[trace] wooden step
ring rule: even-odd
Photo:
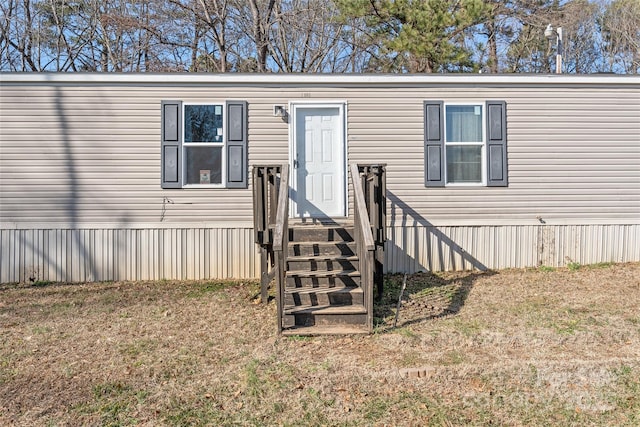
[[[329,315],[331,314],[335,315],[350,314],[359,314],[366,313],[365,307],[361,305],[320,305],[316,306],[310,305],[302,305],[294,307],[285,308],[285,314],[291,314],[312,313],[316,315],[325,314]]]
[[[334,335],[349,335],[368,334],[369,332],[367,328],[363,326],[353,325],[328,325],[326,326],[293,326],[282,331],[283,336],[311,336]]]
[[[285,308],[283,318],[283,328],[288,328],[296,326],[320,326],[343,325],[367,325],[367,313],[365,307],[361,305],[327,305],[317,306],[303,305],[289,308]]]
[[[360,285],[360,272],[354,269],[347,270],[332,270],[334,271],[322,270],[311,271],[305,270],[299,270],[287,271],[285,279],[286,288],[315,287],[327,286],[325,287],[340,286],[355,287]]]
[[[359,265],[357,256],[345,256],[341,255],[335,256],[322,255],[318,256],[292,256],[287,259],[287,264],[288,270],[294,270],[317,271],[322,270],[326,271],[345,270],[357,270]]]
[[[354,241],[353,234],[353,227],[333,226],[299,226],[289,228],[289,242],[350,242]]]
[[[282,326],[285,335],[310,335],[367,333],[370,316],[364,305],[364,293],[361,287],[361,276],[359,270],[359,260],[356,254],[353,225],[324,224],[320,225],[304,225],[298,224],[289,228],[284,292]]]
[[[295,306],[313,306],[336,305],[348,305],[353,304],[360,305],[364,305],[364,294],[362,289],[358,287],[319,287],[315,288],[295,288],[285,289],[284,296],[284,305],[286,310]]]
[[[297,256],[354,256],[356,252],[355,242],[290,242],[288,245],[288,257]]]
[[[302,270],[292,270],[286,272],[287,276],[298,277],[316,277],[339,276],[360,276],[360,274],[357,270],[353,269],[345,269],[343,270],[331,270],[333,271],[325,270],[318,270],[314,271]]]

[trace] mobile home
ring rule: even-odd
[[[0,282],[255,278],[262,274],[260,248],[256,243],[254,166],[287,166],[288,227],[304,224],[350,224],[358,201],[350,182],[351,165],[384,165],[384,257],[380,260],[386,273],[462,269],[492,269],[582,263],[640,261],[640,78],[632,76],[512,75],[293,75],[259,74],[70,74],[5,73],[0,75]]]

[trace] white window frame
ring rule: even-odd
[[[468,186],[478,187],[487,185],[486,156],[486,147],[487,143],[486,138],[486,102],[473,102],[447,102],[443,103],[444,129],[443,128],[444,172],[444,178],[445,186],[450,187],[470,187]],[[482,142],[448,142],[447,137],[447,106],[460,106],[481,107]],[[481,181],[476,183],[470,182],[458,182],[454,183],[448,182],[447,157],[447,146],[481,146]]]
[[[219,101],[215,102],[182,102],[182,145],[181,149],[182,161],[182,176],[183,188],[187,189],[194,188],[202,189],[203,188],[226,188],[226,145],[227,141],[226,128],[227,115],[226,106],[226,101]],[[185,136],[186,122],[186,117],[185,110],[187,106],[192,106],[194,105],[207,105],[220,106],[222,109],[222,142],[186,142]],[[222,179],[220,184],[187,184],[187,158],[186,149],[189,147],[221,147],[221,169]]]

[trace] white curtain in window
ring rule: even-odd
[[[446,136],[447,142],[482,142],[482,113],[481,106],[447,106],[446,114],[447,124],[447,132]]]

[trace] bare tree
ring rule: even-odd
[[[565,66],[565,72],[585,74],[599,71],[598,64],[597,35],[598,33],[597,22],[600,11],[597,5],[586,0],[576,0],[569,3],[564,7],[562,13],[563,39],[563,59]]]
[[[636,0],[613,0],[606,8],[601,19],[601,28],[603,40],[603,49],[602,53],[610,72],[640,73],[640,2]]]
[[[481,25],[470,29],[467,34],[467,43],[471,45],[470,49],[475,51],[480,70],[495,73],[502,72],[506,65],[506,53],[509,47],[514,40],[516,33],[515,29],[521,27],[521,22],[518,18],[518,7],[515,1],[509,0],[505,1],[497,0],[486,0],[487,7],[484,20]]]
[[[564,29],[564,70],[571,73],[609,72],[640,73],[640,0],[466,0],[462,2],[431,2],[372,0],[2,0],[0,4],[0,71],[70,71],[133,72],[159,71],[268,72],[436,72],[486,70],[492,72],[550,72],[555,57],[553,47],[544,37],[544,29],[548,23]]]
[[[337,20],[337,13],[335,8],[329,7],[326,0],[289,0],[281,2],[277,5],[272,28],[269,39],[269,48],[278,71],[289,72],[342,72],[348,70],[350,63],[350,47],[345,41],[345,25]]]
[[[229,17],[230,0],[170,0],[170,3],[186,14],[182,16],[192,17],[192,21],[186,25],[193,27],[190,46],[192,58],[190,67],[192,71],[205,71],[226,72],[230,70],[229,57],[229,47],[228,32],[232,24]]]
[[[5,3],[0,3],[0,9],[2,16],[0,23],[0,62],[1,68],[12,71],[41,71],[45,69],[41,66],[39,45],[41,39],[39,18],[36,9],[30,0],[10,0]]]
[[[558,0],[513,0],[513,13],[511,19],[513,23],[513,37],[509,44],[506,54],[506,71],[511,72],[546,73],[551,72],[552,62],[552,46],[543,34],[547,24],[552,23],[556,26],[562,25],[560,4]]]
[[[239,53],[239,57],[254,64],[257,72],[265,72],[269,71],[268,63],[269,53],[269,39],[271,28],[274,23],[274,12],[277,5],[283,0],[235,0],[236,8],[237,13],[234,20],[237,29],[239,33],[238,38],[242,40],[238,47],[238,52],[243,51],[245,56]],[[249,59],[253,56],[253,60]]]

